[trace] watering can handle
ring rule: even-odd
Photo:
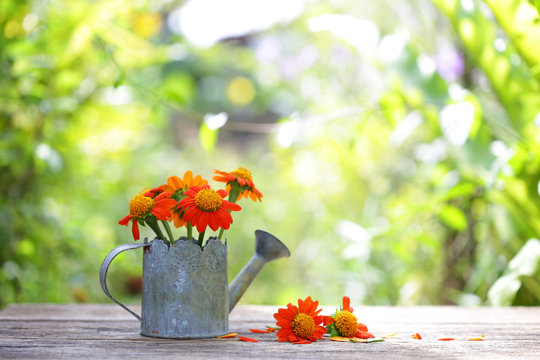
[[[140,243],[138,244],[127,244],[121,245],[110,251],[103,261],[100,271],[100,280],[101,286],[105,294],[111,299],[123,308],[130,313],[140,321],[141,321],[141,317],[124,305],[114,298],[109,292],[106,282],[106,277],[108,269],[113,259],[119,254],[124,251],[152,245],[149,243]]]

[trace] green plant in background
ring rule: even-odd
[[[348,293],[355,302],[378,304],[438,303],[540,305],[540,290],[537,241],[540,231],[539,187],[540,65],[540,17],[533,1],[432,0],[320,3],[291,2],[284,17],[261,21],[240,33],[226,33],[227,22],[206,24],[205,10],[196,14],[197,2],[52,1],[9,1],[0,3],[0,129],[0,305],[15,301],[102,301],[96,271],[111,245],[127,242],[129,238],[108,219],[125,216],[122,204],[144,184],[160,182],[158,175],[187,167],[205,173],[217,162],[233,169],[240,162],[259,174],[257,186],[265,195],[265,209],[246,204],[247,211],[227,237],[250,237],[254,227],[271,228],[293,251],[289,261],[267,267],[246,297],[246,302],[282,303],[307,291],[326,303],[337,293]],[[114,285],[124,288],[124,301],[138,295],[140,278],[138,262],[128,258],[118,264],[128,281]],[[232,241],[229,250],[238,260],[229,271],[235,274],[252,252]],[[236,9],[222,8],[223,18],[233,19]]]

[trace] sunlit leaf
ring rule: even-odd
[[[209,151],[210,151],[214,150],[217,142],[218,134],[219,131],[216,129],[213,130],[209,128],[206,124],[207,123],[202,123],[200,127],[199,128],[199,139],[200,143],[204,150]]]
[[[540,44],[540,27],[538,23],[538,10],[540,1],[536,0],[536,10],[532,4],[527,1],[485,0],[495,15],[498,21],[505,30],[519,51],[522,57],[526,60],[529,65],[535,65],[540,64],[540,50],[537,45]]]
[[[439,214],[440,220],[451,228],[457,231],[464,231],[467,227],[467,220],[465,215],[462,210],[452,205],[444,205]]]
[[[516,274],[510,273],[499,278],[493,285],[490,289],[487,296],[490,304],[496,306],[511,306],[515,296],[521,285]]]
[[[509,263],[509,269],[514,273],[520,275],[524,275],[531,276],[535,274],[537,270],[540,266],[540,241],[537,239],[529,239],[521,249]]]
[[[446,200],[448,200],[460,197],[467,197],[473,194],[474,193],[476,188],[474,184],[468,182],[464,182],[457,185],[452,188],[445,193],[442,198]]]

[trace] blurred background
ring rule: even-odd
[[[211,180],[214,169],[231,171],[242,165],[252,171],[256,187],[265,195],[261,204],[243,200],[226,235],[229,241],[229,278],[233,278],[253,254],[255,229],[270,231],[289,247],[293,256],[267,265],[243,298],[242,303],[283,305],[309,295],[325,304],[337,304],[345,294],[358,304],[540,305],[540,107],[540,18],[533,0],[334,0],[321,2],[304,0],[128,0],[3,0],[0,5],[0,307],[13,302],[109,302],[99,286],[98,271],[103,258],[115,246],[133,241],[130,229],[116,223],[128,213],[128,200],[141,189],[165,184],[167,178],[191,169],[221,189],[222,185]],[[142,250],[119,255],[109,273],[111,292],[124,302],[140,302]]]

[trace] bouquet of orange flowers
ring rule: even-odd
[[[135,241],[140,238],[139,225],[151,227],[158,239],[162,240],[169,246],[173,245],[176,241],[173,235],[169,222],[173,222],[175,228],[186,227],[187,231],[187,240],[193,240],[193,227],[198,231],[198,244],[202,247],[207,226],[214,231],[220,230],[218,238],[222,238],[224,231],[228,229],[233,222],[231,212],[242,210],[236,202],[243,198],[249,198],[255,201],[260,200],[264,196],[255,186],[252,178],[252,174],[248,169],[240,167],[238,169],[230,172],[216,170],[213,179],[226,184],[225,189],[216,190],[211,187],[206,180],[199,175],[194,177],[192,171],[188,170],[184,175],[182,179],[177,176],[172,176],[167,179],[167,184],[148,190],[144,190],[133,196],[129,202],[129,214],[119,221],[120,225],[127,225],[132,221],[132,231]],[[166,237],[162,231],[160,224],[166,232]]]

